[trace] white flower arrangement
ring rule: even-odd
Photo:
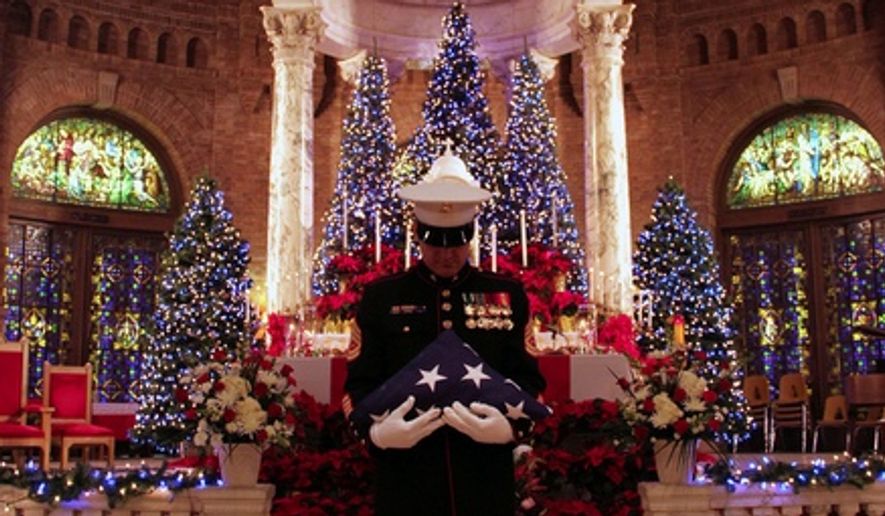
[[[640,371],[632,381],[620,377],[617,382],[628,395],[620,403],[620,409],[626,421],[632,425],[637,436],[674,441],[693,439],[712,440],[727,421],[731,396],[727,395],[733,387],[732,372],[724,363],[715,377],[705,378],[698,373],[698,366],[705,363],[706,355],[696,352],[691,361],[683,350],[669,354],[656,354],[646,357]]]
[[[196,446],[216,448],[224,444],[253,443],[263,446],[268,445],[286,448],[290,446],[296,424],[295,399],[296,384],[291,366],[276,364],[272,357],[257,352],[240,361],[231,361],[224,351],[213,352],[211,361],[187,371],[180,377],[176,398],[182,405],[185,420],[191,424],[193,442]]]

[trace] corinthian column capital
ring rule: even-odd
[[[317,44],[323,35],[326,25],[322,20],[320,14],[321,8],[313,6],[294,8],[280,8],[262,5],[263,23],[268,38],[272,44],[275,57],[280,57],[281,53],[313,56]]]
[[[577,18],[575,34],[581,45],[585,57],[595,56],[601,59],[612,59],[618,64],[623,64],[623,50],[632,22],[632,14],[635,4],[615,5],[590,5],[579,2],[576,6]],[[590,64],[585,58],[585,64]]]

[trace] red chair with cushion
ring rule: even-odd
[[[0,389],[0,448],[22,449],[27,448],[38,448],[41,453],[41,465],[44,471],[49,469],[50,447],[51,410],[38,405],[27,405],[28,363],[28,347],[25,342],[15,343],[1,342],[0,347],[0,379],[3,383]],[[29,413],[37,413],[41,415],[40,426],[28,425],[25,417]]]
[[[54,366],[47,362],[44,367],[44,406],[54,408],[52,427],[52,443],[61,446],[61,469],[67,468],[70,448],[74,446],[104,446],[107,451],[108,467],[113,466],[115,439],[112,429],[92,424],[92,372],[91,363],[84,366]]]

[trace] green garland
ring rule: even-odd
[[[706,470],[704,475],[716,485],[725,485],[729,492],[734,492],[738,485],[761,484],[764,489],[770,485],[779,490],[798,492],[800,487],[812,486],[833,487],[844,485],[851,485],[860,488],[877,481],[885,481],[885,459],[877,455],[866,455],[859,457],[850,457],[844,455],[829,464],[821,459],[814,460],[809,464],[788,463],[771,460],[767,457],[763,457],[760,463],[750,462],[746,468],[739,468],[733,460],[721,460]]]
[[[76,500],[88,492],[98,492],[106,495],[110,509],[129,499],[149,493],[157,489],[167,489],[174,492],[192,488],[198,488],[221,484],[216,472],[197,469],[190,472],[168,471],[165,462],[155,473],[145,466],[133,470],[118,472],[109,469],[95,468],[79,462],[72,470],[47,473],[36,467],[29,466],[25,470],[5,465],[0,466],[0,484],[27,490],[27,494],[20,499],[3,502],[7,510],[11,509],[15,503],[28,499],[45,504],[56,505],[62,502]]]

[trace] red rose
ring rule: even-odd
[[[201,384],[208,382],[210,380],[210,376],[208,372],[204,373],[197,378],[197,382]]]
[[[649,431],[647,427],[639,425],[634,426],[634,435],[637,441],[643,442],[649,435]]]
[[[619,377],[617,380],[617,384],[625,391],[629,389],[630,383],[627,379],[623,377]]]
[[[192,421],[197,419],[198,415],[196,410],[192,408],[185,410],[185,418],[188,420]]]
[[[644,400],[643,405],[643,410],[647,412],[653,412],[655,407],[655,405],[653,399],[649,398],[648,398]]]
[[[686,433],[689,429],[689,425],[687,421],[682,418],[674,423],[674,429],[676,433],[681,434]]]
[[[217,362],[220,362],[226,360],[227,356],[227,355],[224,349],[219,348],[214,351],[212,355],[212,359]]]
[[[280,375],[284,377],[287,377],[294,372],[294,369],[289,364],[285,364],[281,369],[280,371]]]
[[[295,387],[297,384],[297,382],[294,376],[288,376],[287,379],[287,384],[290,386]]]
[[[709,404],[714,402],[717,400],[718,396],[715,392],[710,390],[706,390],[703,394],[702,397],[705,402]]]
[[[183,403],[188,401],[188,391],[182,388],[177,388],[175,392],[175,398],[179,403]]]
[[[731,390],[732,386],[732,382],[729,378],[724,378],[720,380],[718,390],[721,392],[723,392]]]
[[[276,418],[281,417],[284,411],[283,406],[278,403],[271,403],[268,408],[267,413],[268,411],[268,416],[272,418]]]
[[[264,443],[268,438],[267,430],[261,429],[256,434],[257,441],[260,443]]]
[[[225,384],[221,381],[219,380],[214,383],[213,387],[214,391],[218,393],[222,392],[225,388]]]
[[[223,414],[223,418],[226,423],[230,423],[236,419],[236,413],[234,410],[230,409],[225,409],[224,413]]]
[[[285,423],[289,426],[294,426],[296,421],[296,419],[293,413],[290,412],[286,414],[285,419]]]
[[[263,397],[268,394],[269,388],[265,383],[261,382],[257,382],[253,388],[253,392],[258,398]]]
[[[679,402],[684,401],[687,396],[687,392],[682,388],[676,388],[673,394],[673,400],[677,402]]]
[[[268,359],[263,359],[260,364],[261,369],[266,370],[271,370],[273,367],[273,361]]]
[[[705,361],[707,357],[706,353],[702,351],[698,351],[694,353],[694,358],[699,361]]]
[[[713,431],[716,432],[720,429],[721,425],[720,421],[715,419],[711,419],[707,422],[707,426]]]

